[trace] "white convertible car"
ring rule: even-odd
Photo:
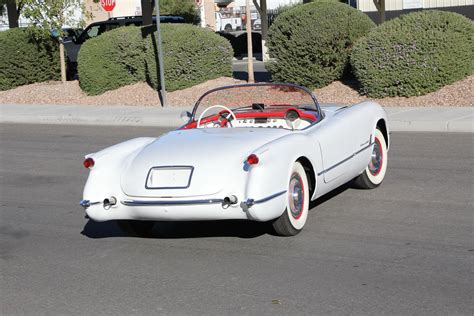
[[[224,87],[208,91],[197,100],[192,113],[184,112],[185,125],[159,137],[145,137],[128,140],[95,153],[87,155],[83,165],[90,170],[81,203],[90,219],[97,221],[115,220],[126,233],[147,234],[152,228],[155,221],[175,221],[241,219],[271,222],[277,234],[286,236],[298,234],[307,222],[309,202],[352,180],[360,188],[373,189],[382,182],[386,173],[389,136],[386,114],[380,106],[373,102],[365,102],[350,106],[334,106],[320,107],[315,96],[305,88],[289,84],[250,84]]]

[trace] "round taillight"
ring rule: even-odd
[[[249,165],[253,165],[258,164],[259,160],[258,156],[254,154],[252,154],[247,157],[247,162]]]
[[[92,168],[93,167],[95,163],[93,159],[91,158],[86,158],[83,163],[84,167],[88,169]]]

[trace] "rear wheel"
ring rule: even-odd
[[[273,222],[273,227],[276,233],[281,236],[293,236],[299,233],[303,228],[307,220],[309,205],[309,192],[307,176],[303,167],[299,162],[295,162],[293,166],[290,178],[288,184],[288,195],[286,208],[282,215]]]
[[[364,171],[358,177],[354,179],[354,183],[358,188],[365,189],[371,189],[375,188],[381,184],[385,176],[386,172],[388,159],[386,142],[382,132],[378,129],[376,129],[375,134],[375,138],[370,162]]]
[[[118,219],[117,224],[122,231],[128,235],[132,236],[136,236],[143,237],[149,236],[154,226],[155,222],[151,221],[147,221],[125,220],[119,220]]]

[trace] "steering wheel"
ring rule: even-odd
[[[211,109],[216,108],[222,108],[229,112],[229,113],[235,121],[236,119],[236,117],[232,110],[225,106],[221,105],[215,105],[207,108],[203,111],[199,117],[196,128],[200,128],[200,124],[203,117],[206,112]],[[228,120],[229,124],[231,124],[230,121],[229,122]],[[218,125],[221,127],[224,127],[220,125]]]

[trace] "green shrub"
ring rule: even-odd
[[[136,82],[145,81],[155,88],[159,87],[158,72],[156,61],[156,54],[154,42],[156,37],[156,27],[137,27],[131,26],[116,29],[89,40],[81,48],[78,60],[78,71],[81,88],[88,94],[95,95]],[[162,29],[162,34],[166,88],[169,91],[186,88],[205,81],[232,74],[232,48],[227,40],[208,30],[191,25],[179,24],[163,24]]]
[[[1,32],[0,33],[0,90],[7,90],[22,85],[51,80],[58,80],[60,76],[59,49],[57,44],[54,40],[49,38],[41,39],[35,39],[27,29],[21,28],[16,28]]]
[[[81,47],[78,58],[78,71],[81,87],[88,95],[95,95],[127,85],[138,82],[144,78],[144,68],[143,66],[144,54],[141,43],[140,28],[133,26],[119,28],[108,32],[100,36],[87,40]]]
[[[233,51],[229,41],[209,30],[201,28],[196,26],[183,24],[179,25],[170,25],[162,25],[162,34],[166,89],[170,91],[187,88],[206,81],[224,76],[232,76],[232,63]],[[143,30],[146,37],[145,45],[147,75],[145,79],[156,89],[159,84],[157,78],[156,57],[152,41],[155,37],[155,33],[151,34],[152,28],[146,26]]]
[[[355,74],[361,85],[361,92],[373,97],[400,96],[413,96],[426,94],[463,78],[473,73],[474,49],[473,35],[474,29],[472,21],[459,14],[442,11],[422,11],[408,14],[384,23],[371,32],[354,47],[351,58],[351,63]]]
[[[348,66],[349,56],[354,42],[369,32],[369,30],[376,25],[363,13],[345,4],[329,0],[295,6],[279,15],[270,28],[267,41],[268,48],[274,61],[268,63],[268,69],[272,74],[272,78],[276,81],[290,82],[300,84],[311,88],[324,86],[341,77]]]

